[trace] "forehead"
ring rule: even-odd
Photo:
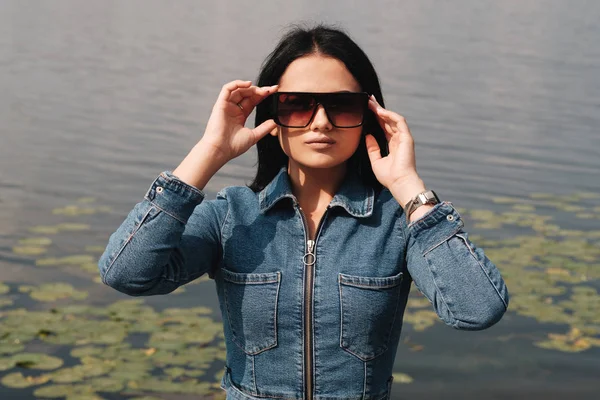
[[[345,90],[355,92],[361,91],[360,85],[348,70],[342,61],[334,58],[317,55],[310,55],[296,59],[289,65],[280,79],[278,91],[322,92],[332,92]]]

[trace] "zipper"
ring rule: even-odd
[[[322,223],[329,208],[328,206],[318,225],[315,240],[308,239],[308,229],[305,216],[301,207],[298,207],[301,215],[304,228],[304,234],[306,245],[306,251],[303,257],[303,261],[305,273],[304,278],[306,283],[304,294],[304,365],[305,376],[304,378],[305,386],[305,400],[312,400],[313,396],[313,344],[312,340],[313,322],[313,300],[314,266],[316,259],[315,252],[316,242],[319,236]]]

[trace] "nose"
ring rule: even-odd
[[[311,130],[331,130],[333,127],[331,123],[328,118],[323,105],[319,104],[318,103],[316,112],[311,123]]]

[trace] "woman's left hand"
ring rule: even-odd
[[[369,107],[374,113],[384,132],[388,143],[389,153],[386,157],[381,156],[379,145],[372,134],[367,134],[365,139],[368,154],[374,174],[379,182],[384,186],[389,189],[402,206],[418,193],[426,188],[417,173],[413,138],[404,117],[394,112],[385,109],[379,105],[374,96],[369,98]]]

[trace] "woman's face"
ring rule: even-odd
[[[319,105],[316,114],[307,127],[303,128],[289,128],[279,126],[271,132],[272,136],[277,136],[284,153],[289,157],[290,163],[295,163],[311,168],[331,168],[344,163],[355,153],[361,139],[362,126],[351,128],[335,128],[328,119],[323,106]],[[334,58],[317,55],[309,55],[295,60],[290,64],[280,79],[278,91],[315,92],[336,92],[340,91],[361,92],[361,87],[342,62]],[[308,142],[321,137],[326,137],[334,141],[332,145],[314,144]]]

